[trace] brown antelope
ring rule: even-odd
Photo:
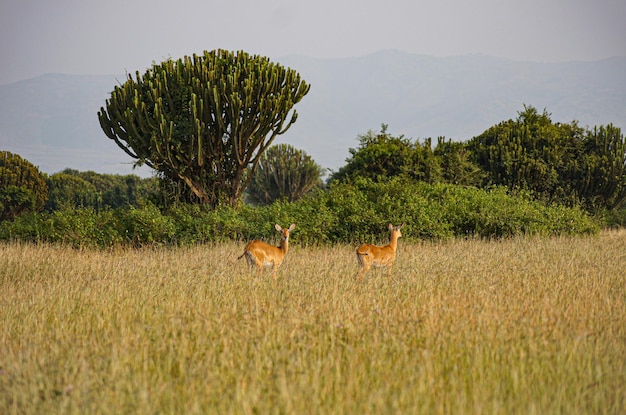
[[[248,243],[244,250],[244,253],[237,259],[241,259],[245,255],[250,267],[257,266],[257,275],[260,275],[264,266],[273,266],[273,271],[272,278],[276,279],[277,268],[280,266],[288,250],[288,241],[290,233],[295,229],[295,224],[291,224],[288,229],[284,229],[276,223],[275,228],[281,235],[280,245],[277,247],[258,240],[254,240]]]
[[[385,246],[377,246],[369,244],[364,244],[358,247],[356,253],[360,268],[358,275],[358,279],[362,279],[365,273],[369,270],[372,265],[377,266],[387,266],[389,275],[391,274],[392,266],[395,259],[398,238],[402,236],[400,230],[404,225],[395,226],[389,223],[389,231],[391,232],[390,243]]]

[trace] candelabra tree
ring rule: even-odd
[[[176,60],[168,60],[154,65],[143,74],[129,75],[125,83],[115,88],[98,114],[101,127],[107,136],[140,164],[145,164],[156,170],[165,178],[185,185],[201,202],[215,207],[223,202],[235,206],[249,183],[263,153],[277,136],[286,132],[296,120],[298,115],[293,106],[307,94],[310,87],[296,71],[271,62],[268,58],[243,52],[217,50]]]
[[[258,167],[247,190],[248,198],[252,203],[263,205],[271,204],[274,200],[283,199],[293,202],[301,198],[308,192],[317,186],[321,187],[322,183],[321,179],[324,169],[320,166],[305,152],[287,144],[279,144],[271,147],[264,153],[259,162]]]

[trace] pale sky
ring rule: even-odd
[[[626,55],[626,0],[378,0],[317,0],[313,1],[277,0],[257,1],[247,0],[3,0],[0,6],[0,85],[53,72],[72,74],[121,74],[138,70],[143,73],[152,63],[214,49],[242,50],[276,60],[283,56],[295,54],[321,58],[353,57],[388,49],[440,57],[473,54],[482,54],[525,61],[558,62],[577,60],[587,61]]]

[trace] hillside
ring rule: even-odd
[[[296,108],[300,116],[297,123],[276,142],[286,142],[306,151],[323,167],[336,169],[344,164],[349,148],[357,146],[356,135],[372,130],[377,131],[382,123],[389,124],[389,133],[417,139],[441,136],[465,141],[495,124],[516,117],[525,104],[550,111],[553,121],[570,122],[577,119],[582,127],[611,123],[626,129],[626,56],[592,62],[545,63],[521,62],[479,55],[439,58],[392,51],[382,51],[371,55],[340,59],[319,59],[293,55],[276,59],[282,64],[296,69],[313,88]],[[68,167],[96,172],[149,175],[149,169],[132,170],[132,160],[101,132],[96,114],[115,85],[125,80],[124,75],[76,75],[48,74],[36,78],[0,86],[0,148],[17,153],[39,166],[44,172],[53,173]]]

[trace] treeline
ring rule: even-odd
[[[298,223],[296,243],[347,243],[385,239],[387,223],[407,223],[405,239],[439,239],[453,237],[504,237],[525,234],[593,233],[603,226],[623,226],[626,222],[626,144],[620,129],[611,125],[584,129],[573,122],[569,124],[553,123],[548,113],[525,106],[516,119],[502,122],[466,142],[457,142],[440,137],[434,144],[430,139],[421,141],[389,135],[385,124],[378,133],[371,132],[358,136],[359,146],[351,149],[346,164],[322,182],[323,169],[303,152],[285,144],[268,148],[262,157],[246,192],[237,205],[224,204],[214,207],[203,203],[186,188],[162,175],[144,179],[134,176],[107,175],[68,169],[49,176],[41,173],[28,161],[8,152],[0,152],[0,239],[71,243],[76,246],[98,246],[199,243],[227,239],[265,238],[272,233],[274,223]]]
[[[48,212],[80,208],[92,208],[96,210],[124,208],[132,207],[139,208],[151,204],[158,203],[159,191],[159,183],[157,178],[143,179],[135,175],[124,175],[100,174],[92,171],[82,172],[70,169],[49,176],[47,180],[48,190],[48,198],[43,209]]]
[[[0,239],[40,242],[65,243],[78,247],[90,246],[107,247],[122,245],[140,246],[153,244],[182,245],[229,240],[264,239],[273,234],[273,224],[298,223],[292,239],[293,244],[311,244],[373,242],[385,240],[387,223],[407,223],[403,229],[405,240],[431,239],[444,239],[457,236],[468,237],[506,237],[525,234],[538,235],[580,234],[596,233],[599,229],[598,222],[581,209],[554,205],[549,206],[535,200],[527,193],[521,192],[511,196],[503,186],[484,189],[446,184],[431,184],[395,178],[383,183],[360,177],[350,183],[332,183],[328,188],[316,190],[295,202],[279,200],[270,205],[256,207],[249,205],[234,207],[225,206],[209,209],[199,204],[177,204],[163,210],[151,204],[141,208],[123,208],[96,210],[88,208],[24,214],[14,220],[0,223]]]
[[[331,176],[331,180],[347,181],[357,177],[368,177],[375,181],[384,181],[394,176],[432,183],[447,183],[484,188],[496,185],[506,187],[511,194],[526,190],[535,198],[548,204],[555,203],[571,206],[579,206],[593,214],[622,209],[626,198],[626,143],[620,129],[611,125],[596,127],[590,129],[579,127],[575,121],[570,124],[553,123],[546,111],[541,114],[533,107],[525,107],[516,120],[508,120],[490,128],[480,135],[466,142],[456,142],[440,137],[434,146],[430,139],[421,142],[389,135],[384,124],[379,134],[370,132],[359,137],[360,147],[350,150],[351,155],[346,164]]]

